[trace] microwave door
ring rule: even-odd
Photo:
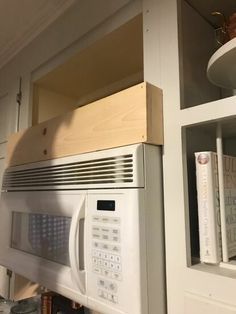
[[[83,298],[82,296],[85,290],[84,249],[84,233],[86,197],[86,192],[70,191],[39,191],[35,192],[12,192],[2,193],[0,204],[0,210],[2,219],[0,221],[0,244],[1,248],[0,259],[1,264],[33,281],[36,281],[50,289],[57,292],[68,296],[73,291],[75,297]],[[84,303],[83,299],[80,303]]]

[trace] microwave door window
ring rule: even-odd
[[[11,247],[43,258],[57,263],[70,266],[69,263],[69,237],[71,218],[69,217],[44,214],[37,214],[17,212],[12,212],[12,228]]]

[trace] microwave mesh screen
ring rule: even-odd
[[[70,266],[69,259],[69,236],[71,220],[71,217],[59,216],[44,214],[36,214],[20,212],[12,212],[12,224],[11,247],[30,254],[41,257],[48,260],[56,262],[60,264]]]
[[[108,185],[120,183],[133,183],[133,154],[128,154],[119,156],[90,160],[73,162],[54,165],[48,165],[44,167],[39,167],[27,168],[20,170],[15,170],[10,168],[5,171],[3,182],[3,189],[10,190],[12,189],[17,190],[29,190],[41,188],[60,189],[60,187],[65,186],[73,188],[80,188],[86,185],[95,185],[99,184]]]

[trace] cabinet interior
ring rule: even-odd
[[[143,41],[142,14],[139,14],[118,28],[93,43],[87,47],[80,50],[74,55],[33,82],[33,124],[36,124],[60,114],[124,89],[143,81]]]
[[[223,13],[228,18],[231,14],[235,12],[235,1],[233,0],[222,1],[218,0],[207,1],[201,0],[185,0],[181,1],[180,10],[179,32],[180,44],[179,48],[180,52],[180,61],[181,99],[181,109],[183,109],[205,103],[224,98],[233,95],[233,91],[220,88],[212,84],[207,78],[206,74],[208,61],[214,53],[220,46],[217,43],[215,35],[215,29],[220,27],[221,22],[218,16],[212,16],[212,12],[217,11]]]
[[[191,252],[191,258],[192,264],[199,263],[199,241],[198,218],[197,190],[196,187],[196,178],[195,157],[193,153],[203,151],[212,151],[216,152],[216,144],[217,124],[220,123],[222,131],[223,149],[223,154],[229,155],[236,156],[236,119],[230,118],[217,122],[213,122],[202,124],[195,126],[191,126],[183,129],[183,133],[185,134],[185,147],[187,163],[187,176],[186,181],[187,183],[186,194],[189,212],[189,216]]]

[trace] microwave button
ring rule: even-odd
[[[109,267],[109,262],[107,261],[103,261],[103,266],[105,267]]]
[[[121,261],[121,257],[117,255],[115,257],[115,262],[120,263]]]
[[[101,252],[101,258],[104,259],[105,259],[105,253]]]
[[[107,233],[111,230],[108,228],[101,228],[101,231]]]
[[[116,224],[120,224],[120,218],[118,217],[113,217],[111,220],[111,222]]]
[[[98,259],[97,264],[99,266],[103,266],[103,261],[100,259]]]
[[[109,240],[109,236],[107,234],[103,234],[102,237],[103,240]]]
[[[111,274],[108,270],[104,269],[102,269],[101,274],[106,277],[110,276],[109,277],[111,276]]]
[[[98,248],[99,247],[99,243],[97,242],[93,242],[93,247]]]
[[[103,223],[109,223],[110,222],[110,218],[108,217],[102,217],[101,220]]]
[[[115,261],[115,256],[111,254],[110,255],[109,257],[110,261]]]
[[[104,288],[105,286],[105,281],[103,279],[99,279],[98,281],[98,285]]]
[[[104,243],[100,243],[100,248],[104,250],[108,250],[109,248],[108,244]]]
[[[99,233],[100,231],[100,227],[96,226],[92,226],[92,231],[96,232],[94,233]]]
[[[119,272],[121,271],[121,264],[115,264],[115,270]]]
[[[104,259],[108,260],[110,256],[108,255],[110,254],[104,253]]]
[[[115,242],[119,242],[120,240],[119,236],[111,236],[111,241]]]
[[[96,239],[100,239],[100,234],[98,234],[94,232],[92,233],[92,237]]]
[[[101,274],[101,269],[97,267],[94,267],[93,270],[93,272],[97,274]]]
[[[113,272],[111,276],[112,278],[116,280],[120,280],[121,282],[122,278],[122,277],[120,273],[115,273]]]
[[[92,219],[93,222],[100,222],[101,221],[99,216],[93,216]]]
[[[115,269],[115,265],[112,261],[111,263],[110,261],[109,266],[111,269]]]
[[[113,235],[119,235],[119,229],[112,229],[111,232]]]
[[[102,258],[102,252],[98,251],[98,257],[101,258]]]
[[[93,257],[92,262],[93,260],[93,264],[97,265],[98,263],[98,259],[95,257]]]
[[[112,282],[108,282],[107,287],[109,290],[113,292],[117,292],[117,285],[116,284]]]
[[[108,300],[114,303],[117,303],[118,302],[118,298],[113,294],[109,294],[108,292]]]
[[[99,288],[98,293],[99,297],[106,299],[108,298],[108,296],[107,292],[104,291],[100,289]]]
[[[114,252],[118,252],[116,253],[120,252],[120,247],[116,245],[113,245],[112,247],[112,251]]]

